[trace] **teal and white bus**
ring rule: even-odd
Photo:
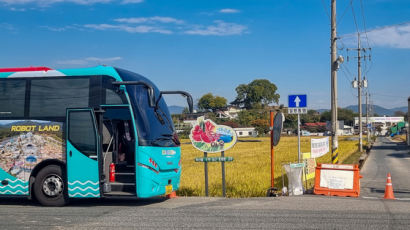
[[[192,96],[184,91],[161,91],[148,79],[140,75],[123,69],[105,66],[99,66],[91,68],[54,70],[46,67],[9,68],[0,69],[0,197],[16,196],[34,198],[45,206],[61,206],[66,204],[70,198],[92,198],[126,196],[145,198],[167,194],[177,190],[180,184],[181,166],[181,153],[179,140],[166,104],[163,98],[163,94],[181,94],[186,97],[191,112],[192,110]]]

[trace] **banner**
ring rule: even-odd
[[[312,137],[311,142],[311,157],[313,158],[317,158],[322,156],[329,152],[329,137],[324,137],[326,138],[314,139]]]

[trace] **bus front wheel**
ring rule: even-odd
[[[54,165],[49,165],[44,168],[37,174],[34,185],[34,194],[39,203],[45,206],[64,206],[67,202],[68,199],[66,194],[65,183],[62,174],[62,170],[60,166]]]

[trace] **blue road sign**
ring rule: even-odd
[[[288,98],[288,107],[291,108],[303,108],[307,107],[307,95],[289,95]]]

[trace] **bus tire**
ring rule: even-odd
[[[48,206],[63,206],[67,203],[68,199],[66,189],[65,182],[62,175],[62,170],[60,166],[54,165],[48,165],[39,172],[36,177],[34,184],[34,195],[37,200],[41,205]]]

